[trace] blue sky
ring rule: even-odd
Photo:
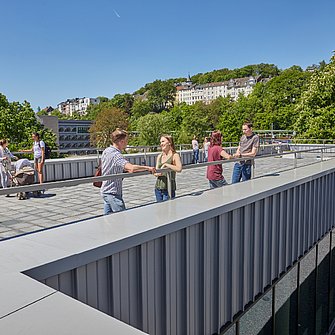
[[[0,93],[5,94],[10,101],[29,101],[34,109],[50,105],[54,107],[60,102],[69,98],[105,96],[111,98],[116,94],[131,93],[148,83],[158,79],[162,80],[196,74],[223,68],[239,68],[249,64],[270,63],[284,69],[296,64],[303,68],[323,60],[328,63],[335,47],[334,0],[284,0],[280,1],[260,0],[249,1],[241,0],[175,1],[131,0],[56,0],[0,0],[1,15],[0,26],[1,38],[0,61]]]

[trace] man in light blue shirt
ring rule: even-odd
[[[155,167],[136,165],[129,163],[123,156],[121,152],[125,149],[128,143],[128,135],[126,131],[117,128],[111,135],[112,145],[104,150],[102,154],[101,160],[102,176],[106,175],[115,174],[126,172],[148,171],[151,173],[155,173]],[[103,182],[101,188],[101,192],[104,202],[104,215],[105,215],[124,210],[125,206],[122,196],[122,178],[104,181]]]

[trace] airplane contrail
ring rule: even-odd
[[[113,9],[113,10],[115,14],[118,18],[121,18],[121,16],[117,13],[115,9]]]

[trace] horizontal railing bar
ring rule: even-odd
[[[13,194],[20,192],[28,192],[41,191],[46,189],[50,189],[77,186],[83,184],[96,182],[101,181],[129,178],[144,175],[149,175],[150,173],[144,170],[143,172],[125,173],[101,176],[97,177],[86,177],[77,179],[73,179],[61,181],[42,183],[44,184],[38,184],[19,186],[12,187],[4,189],[0,189],[0,195]],[[295,151],[263,155],[252,157],[235,158],[228,160],[221,160],[210,162],[199,163],[197,164],[183,165],[183,170],[185,170],[202,167],[206,167],[212,165],[232,163],[242,161],[250,160],[254,161],[255,160],[268,158],[288,155],[294,153],[294,154],[299,153],[314,152],[319,150],[323,151],[325,147],[318,147],[318,148],[299,150]],[[158,169],[157,173],[173,171],[170,169],[164,168],[166,169]],[[329,146],[328,149],[335,148],[335,146]]]

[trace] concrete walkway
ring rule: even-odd
[[[103,211],[103,206],[101,197],[98,189],[89,184],[85,184],[74,187],[68,187],[56,189],[51,189],[39,198],[31,197],[26,200],[19,200],[13,195],[9,197],[1,196],[0,207],[0,240],[60,225],[73,223],[102,215]],[[151,176],[141,176],[125,179],[123,183],[124,187],[124,199],[128,210],[137,206],[142,206],[155,201],[154,193],[155,177]],[[197,192],[207,191],[209,186],[206,177],[206,167],[197,167],[199,168],[185,170],[177,176],[177,197],[192,194],[196,196]],[[293,160],[286,158],[273,158],[257,159],[255,171],[255,178],[265,174],[272,174],[293,167]],[[224,174],[229,184],[231,181],[233,163],[224,164]],[[309,156],[297,161],[299,166],[309,164],[317,161],[316,157]],[[226,186],[228,190],[230,186]]]

